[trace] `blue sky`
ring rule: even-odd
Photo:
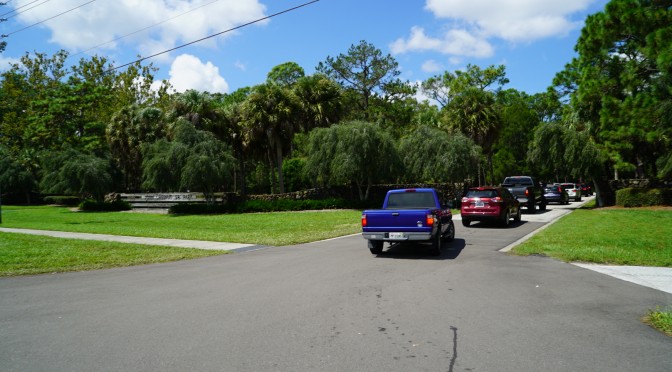
[[[191,89],[227,93],[263,82],[271,68],[285,62],[296,62],[310,75],[316,65],[328,57],[346,53],[350,46],[364,40],[396,58],[404,81],[417,82],[448,71],[463,69],[468,63],[480,66],[505,65],[510,83],[506,86],[532,94],[545,91],[554,77],[574,56],[574,48],[586,16],[604,10],[606,0],[348,0],[320,0],[299,8],[145,61],[159,68],[156,78],[170,80],[176,91]],[[61,48],[73,53],[68,62],[76,63],[80,58],[95,54],[106,57],[119,66],[134,61],[138,55],[146,56],[163,51],[305,4],[310,0],[9,0],[0,10],[7,20],[0,22],[0,34],[6,34],[7,48],[0,56],[0,71],[26,53],[39,52],[52,54]]]

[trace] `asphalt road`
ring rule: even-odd
[[[119,269],[0,279],[0,371],[497,371],[672,371],[672,339],[643,324],[640,319],[649,309],[672,304],[672,295],[544,257],[516,257],[497,251],[548,222],[564,208],[551,206],[549,211],[533,215],[523,214],[523,222],[507,228],[456,225],[456,240],[438,257],[430,256],[422,245],[394,246],[378,256],[371,255],[360,235],[297,246],[279,247],[189,261]]]

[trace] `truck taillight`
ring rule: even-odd
[[[431,214],[427,214],[426,217],[426,225],[429,226],[433,226],[433,225],[435,221],[435,216]]]
[[[362,214],[361,221],[362,227],[366,227],[367,225],[367,219],[366,214]]]
[[[529,189],[526,189],[525,192],[525,194],[528,198],[529,196]]]

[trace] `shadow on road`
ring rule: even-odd
[[[375,257],[380,258],[403,259],[445,260],[455,260],[466,246],[466,241],[463,239],[456,238],[451,242],[443,242],[441,254],[437,256],[432,255],[430,249],[430,245],[421,243],[396,243],[391,245],[380,254]]]
[[[527,209],[521,209],[522,214],[532,215],[536,214],[540,214],[549,213],[550,211],[550,206],[551,208],[550,204],[545,210],[540,210],[542,209],[537,208],[534,212]]]
[[[507,226],[502,225],[499,221],[473,221],[467,229],[509,229],[514,228],[525,225],[528,221],[523,220],[519,222],[511,221],[509,225]]]

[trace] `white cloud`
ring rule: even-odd
[[[181,1],[169,0],[116,0],[94,2],[48,21],[39,26],[51,30],[51,42],[73,51],[82,51],[109,41],[119,39],[100,47],[108,49],[115,49],[121,44],[131,44],[142,54],[155,53],[220,32],[265,16],[266,7],[257,0],[185,0]],[[45,3],[17,16],[18,21],[27,25],[36,23],[83,4],[81,0],[60,0]],[[15,9],[29,4],[33,0],[18,0],[12,3]],[[204,42],[200,45],[214,45],[215,41],[233,33],[227,33]]]
[[[474,57],[479,58],[490,57],[494,54],[493,39],[498,39],[513,43],[528,42],[550,37],[561,37],[581,27],[582,22],[573,20],[572,15],[588,8],[590,4],[599,0],[574,0],[552,1],[530,0],[469,0],[426,0],[425,8],[434,14],[436,18],[445,20],[444,30],[437,36],[428,35],[423,27],[413,26],[407,38],[399,38],[390,45],[392,52],[396,54],[411,52],[436,52],[451,56],[451,63],[456,64],[459,60],[454,57]]]
[[[420,27],[413,27],[411,30],[411,36],[407,39],[398,39],[391,44],[392,53],[399,54],[408,52],[429,51],[435,51],[445,54],[474,57],[490,57],[494,52],[492,45],[485,39],[477,37],[462,29],[453,29],[446,32],[442,38],[433,38],[426,35],[424,29]]]
[[[597,0],[574,0],[552,1],[528,0],[472,0],[468,1],[458,0],[426,0],[425,8],[430,11],[438,18],[443,18],[467,23],[479,32],[488,37],[496,37],[512,42],[531,41],[553,36],[562,36],[581,26],[581,22],[571,20],[571,15],[584,9]]]
[[[421,68],[423,72],[432,73],[434,73],[443,70],[443,66],[434,60],[427,60],[422,64]]]
[[[245,64],[239,61],[237,61],[234,63],[234,67],[242,71],[246,71],[247,68]]]
[[[210,62],[204,63],[198,58],[192,55],[187,54],[183,54],[174,59],[169,72],[171,86],[178,92],[183,92],[190,89],[194,89],[200,91],[206,91],[212,93],[227,93],[229,89],[228,83],[219,73],[219,68],[215,66]]]
[[[7,58],[0,55],[0,71],[7,71],[11,69],[11,65],[14,64],[18,64],[21,60],[17,58]]]

